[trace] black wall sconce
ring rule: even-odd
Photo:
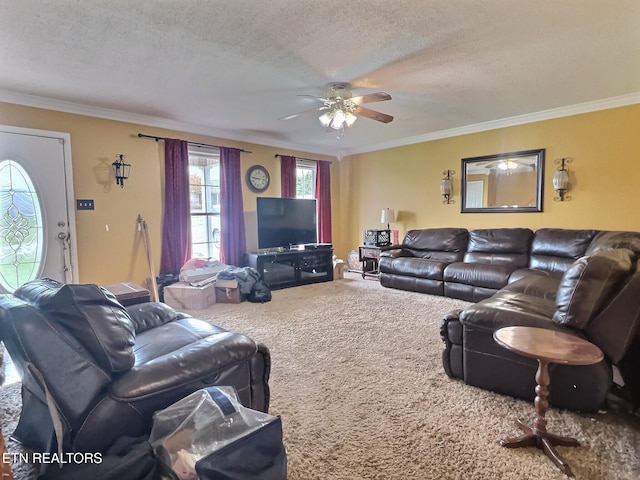
[[[573,162],[571,158],[561,158],[554,161],[555,164],[560,165],[555,171],[553,178],[553,188],[558,193],[558,197],[554,197],[554,201],[567,201],[572,199],[566,193],[569,187],[569,175],[565,164]]]
[[[122,154],[116,154],[116,161],[112,163],[114,170],[116,182],[122,189],[124,186],[124,180],[128,179],[130,174],[131,164],[126,163],[123,159],[127,156]]]
[[[451,170],[447,170],[442,173],[447,176],[441,179],[440,186],[440,193],[443,197],[443,204],[448,204],[455,203],[451,198],[453,188],[452,187],[452,183],[451,176],[455,174],[455,171]]]

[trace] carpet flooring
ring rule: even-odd
[[[268,346],[272,356],[270,413],[281,415],[289,465],[289,480],[428,479],[566,479],[537,448],[506,449],[497,445],[500,437],[520,434],[513,421],[519,417],[531,421],[534,412],[532,403],[485,391],[448,378],[442,368],[438,322],[444,313],[467,304],[452,299],[383,288],[375,280],[348,273],[343,280],[274,291],[271,303],[217,304],[205,310],[188,312],[194,316],[255,338]],[[581,447],[557,447],[578,479],[640,479],[640,416],[614,410],[590,415],[550,408],[547,416],[549,432],[578,438]],[[14,384],[0,388],[0,411],[5,434],[11,431],[19,411],[19,390]],[[29,479],[28,469],[20,468],[15,480]],[[19,448],[9,440],[10,451]]]

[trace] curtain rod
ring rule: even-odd
[[[290,155],[298,159],[303,160],[317,162],[327,162],[332,163],[331,161],[323,160],[312,159],[301,157],[296,156],[294,155]],[[277,157],[281,157],[284,155],[280,154],[276,154],[274,155],[277,159]]]
[[[143,134],[142,133],[138,133],[137,137],[142,138],[148,138],[153,139],[156,141],[165,140],[166,138],[167,137],[162,137]],[[203,147],[207,147],[222,148],[221,146],[217,145],[208,144],[188,141],[189,144],[194,146]],[[243,149],[238,149],[242,152],[247,153],[251,153],[253,152]]]

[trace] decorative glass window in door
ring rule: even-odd
[[[33,182],[27,172],[14,160],[6,159],[0,162],[0,290],[12,292],[20,285],[37,277],[42,268],[44,238],[41,203]]]

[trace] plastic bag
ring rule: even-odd
[[[255,303],[263,303],[271,301],[272,297],[271,291],[267,285],[261,280],[258,280],[254,285],[251,291],[248,296],[248,301]]]
[[[233,387],[211,387],[193,393],[169,407],[154,414],[153,425],[149,440],[159,460],[174,472],[180,480],[195,480],[199,478],[196,472],[196,463],[212,453],[224,448],[280,418],[245,407],[241,404]],[[279,443],[283,442],[280,434]]]

